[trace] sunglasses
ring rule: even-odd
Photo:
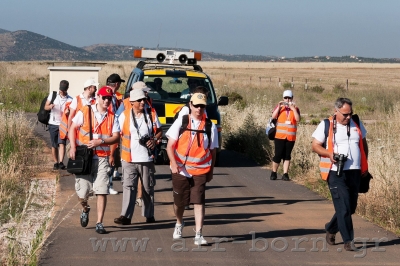
[[[344,118],[346,118],[350,116],[351,117],[353,113],[354,112],[352,112],[345,114],[341,113],[338,109],[336,109],[338,112],[344,116]]]
[[[207,106],[203,104],[198,104],[196,105],[192,104],[194,108],[199,108],[203,109]]]
[[[144,98],[136,100],[136,102],[140,102],[139,103],[146,100],[144,99],[146,98]]]
[[[284,97],[284,99],[293,99],[290,97]]]
[[[103,101],[107,100],[112,101],[112,96],[103,96],[101,97]]]

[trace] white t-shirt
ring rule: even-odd
[[[150,137],[154,137],[152,134],[153,126],[149,115],[146,110],[144,115],[143,113],[139,118],[136,118],[137,125],[139,130],[136,129],[133,119],[129,115],[130,123],[131,147],[131,157],[132,161],[137,163],[142,162],[149,162],[153,161],[153,157],[149,156],[147,148],[140,144],[139,140],[142,136],[149,135]],[[125,113],[121,113],[118,119],[119,126],[122,130],[124,124],[125,118]],[[156,114],[156,118],[153,122],[157,128],[161,128],[161,124]],[[147,118],[147,127],[144,117],[145,114]]]
[[[179,132],[182,125],[182,120],[181,118],[177,118],[166,133],[166,137],[169,139],[178,140],[179,138]],[[214,149],[219,147],[218,138],[218,132],[216,127],[214,123],[212,123],[211,134],[211,139],[210,150]],[[193,117],[191,117],[191,129],[198,129],[199,126],[201,121],[197,120]],[[207,149],[208,147],[209,140],[206,133],[203,133],[204,142],[203,143],[204,145],[204,149]],[[181,169],[183,170],[179,173],[187,177],[191,177],[191,175],[185,170],[187,169]],[[196,132],[192,132],[192,139],[194,142],[193,137],[196,136]]]
[[[95,117],[97,123],[94,123],[100,126],[102,122],[106,119],[107,115],[107,111],[103,114],[102,114],[97,110],[96,105],[97,104],[91,105],[91,106],[94,113],[94,119]],[[82,110],[79,110],[76,114],[72,120],[72,122],[79,126],[83,125],[84,121],[84,118]],[[120,131],[119,126],[116,119],[115,118],[112,128],[112,133],[119,133]],[[96,128],[93,128],[93,139],[98,139],[96,136]],[[95,148],[97,149],[95,150],[103,148],[100,146]],[[98,158],[96,154],[93,158],[94,159]]]
[[[54,125],[60,125],[62,117],[62,115],[64,111],[66,103],[72,101],[72,97],[68,95],[64,97],[63,97],[58,93],[53,103],[55,105],[51,110],[50,115],[49,124]],[[52,94],[54,93],[52,93],[48,96],[47,100],[50,102],[52,98]]]
[[[84,96],[83,93],[78,96],[73,98],[73,99],[70,105],[70,109],[74,109],[75,110],[77,109],[78,99],[77,97],[81,97],[80,98],[82,102],[83,106],[91,105],[92,100],[96,99],[92,97],[89,98],[89,102]]]
[[[347,126],[337,123],[337,131],[334,137],[334,143],[333,147],[334,149],[334,153],[343,154],[348,156],[347,160],[345,163],[343,170],[356,169],[360,169],[361,155],[360,156],[359,141],[360,141],[358,132],[356,126],[355,122],[351,119],[350,126],[350,136],[348,139],[347,132]],[[313,138],[322,143],[326,142],[325,141],[325,125],[324,121],[322,121],[312,135]],[[360,127],[362,138],[365,138],[367,132],[364,126],[360,120]],[[336,171],[337,169],[337,164],[333,164],[331,170]]]

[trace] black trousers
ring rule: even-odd
[[[358,194],[360,184],[361,172],[360,170],[345,170],[341,176],[337,176],[337,171],[329,171],[328,182],[329,188],[332,196],[335,212],[330,222],[327,224],[325,229],[329,232],[333,234],[340,232],[344,243],[351,242],[354,238],[354,233],[352,219],[351,215],[354,214],[357,206]]]

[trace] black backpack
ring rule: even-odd
[[[47,101],[47,97],[45,97],[42,101],[39,112],[37,113],[38,121],[43,124],[47,126],[50,118],[50,114],[51,110],[45,110],[45,106]],[[57,92],[55,91],[53,91],[52,97],[50,103],[51,104],[53,104],[54,101],[57,96]]]
[[[182,125],[180,129],[179,134],[180,135],[185,131],[192,131],[200,133],[206,133],[206,134],[208,138],[208,148],[210,148],[211,140],[211,133],[212,123],[210,119],[208,118],[206,118],[205,126],[205,130],[196,130],[188,128],[189,120],[189,115],[186,115],[182,116]]]

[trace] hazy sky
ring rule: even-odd
[[[0,28],[11,31],[26,30],[47,36],[74,46],[80,47],[103,43],[150,47],[177,47],[203,51],[231,54],[268,55],[292,57],[299,56],[328,55],[332,56],[353,55],[368,57],[400,57],[400,0],[394,0],[224,0],[145,0],[139,1],[73,0],[63,1],[37,0],[33,1],[9,0],[1,0]]]

